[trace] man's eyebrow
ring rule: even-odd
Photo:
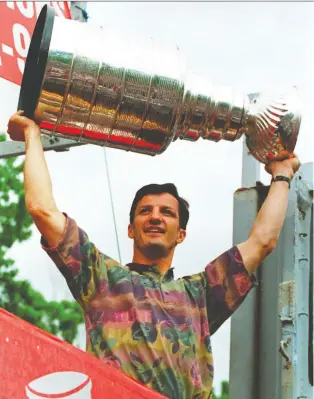
[[[161,208],[165,210],[166,209],[170,210],[176,213],[178,211],[176,209],[169,205],[162,205]]]
[[[143,205],[139,206],[138,210],[139,208],[139,210],[147,208],[152,208],[152,205],[148,204],[147,205]]]
[[[173,211],[176,212],[176,209],[174,208],[170,205],[160,205],[160,208],[164,209],[168,209]],[[151,208],[154,206],[150,204],[145,204],[147,205],[141,205],[140,204],[139,209]]]

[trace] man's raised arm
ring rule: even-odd
[[[33,121],[21,115],[23,111],[19,111],[10,118],[8,125],[8,133],[13,140],[20,141],[25,141],[26,147],[26,151],[24,171],[24,181],[26,206],[36,225],[43,237],[51,247],[55,246],[62,240],[66,225],[66,218],[63,214],[57,207],[53,197],[51,181],[43,151],[40,134],[40,130],[37,124]]]
[[[271,186],[268,195],[261,208],[253,225],[247,241],[238,245],[239,250],[242,256],[243,262],[250,275],[252,275],[259,265],[274,249],[277,243],[284,221],[288,204],[288,199],[289,185],[287,181],[275,181]],[[292,179],[300,166],[300,162],[297,156],[291,156],[290,158],[280,161],[270,162],[265,168],[268,173],[274,178],[278,176],[283,176],[287,178]]]

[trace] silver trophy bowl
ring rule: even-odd
[[[170,49],[166,46],[160,46],[151,39],[143,40],[121,37],[115,32],[110,32],[102,28],[56,17],[53,8],[45,6],[39,15],[29,48],[20,93],[18,108],[39,124],[42,133],[74,140],[151,155],[161,154],[173,142],[179,139],[195,141],[201,138],[216,142],[221,140],[234,141],[245,135],[248,148],[253,156],[261,162],[267,163],[269,159],[278,159],[294,151],[301,123],[300,103],[295,87],[283,93],[267,92],[248,96],[226,87],[214,86],[205,78],[193,74],[185,68],[182,56],[177,48]]]

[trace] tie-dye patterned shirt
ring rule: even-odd
[[[126,374],[170,398],[177,399],[197,399],[210,398],[213,384],[213,361],[210,337],[239,306],[255,283],[255,278],[249,276],[236,246],[232,248],[207,265],[203,272],[174,280],[172,268],[163,276],[157,267],[138,264],[131,264],[124,266],[100,252],[90,240],[85,232],[79,228],[74,220],[68,217],[66,230],[62,240],[56,248],[50,248],[42,238],[42,245],[64,276],[73,295],[83,309],[86,323],[87,351],[107,363],[119,368]]]

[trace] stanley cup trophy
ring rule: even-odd
[[[297,140],[301,119],[299,100],[295,87],[286,93],[269,94],[261,93],[249,97],[227,88],[212,86],[207,80],[186,71],[178,49],[171,51],[164,47],[159,47],[150,39],[141,45],[127,37],[121,38],[115,33],[78,22],[55,17],[53,9],[45,5],[40,14],[32,38],[23,75],[18,108],[24,110],[24,114],[38,122],[42,133],[94,144],[151,155],[161,154],[173,142],[179,139],[194,141],[201,139],[217,142],[221,140],[236,141],[244,134],[251,154],[263,164],[271,158],[278,159],[284,154],[293,152]]]

